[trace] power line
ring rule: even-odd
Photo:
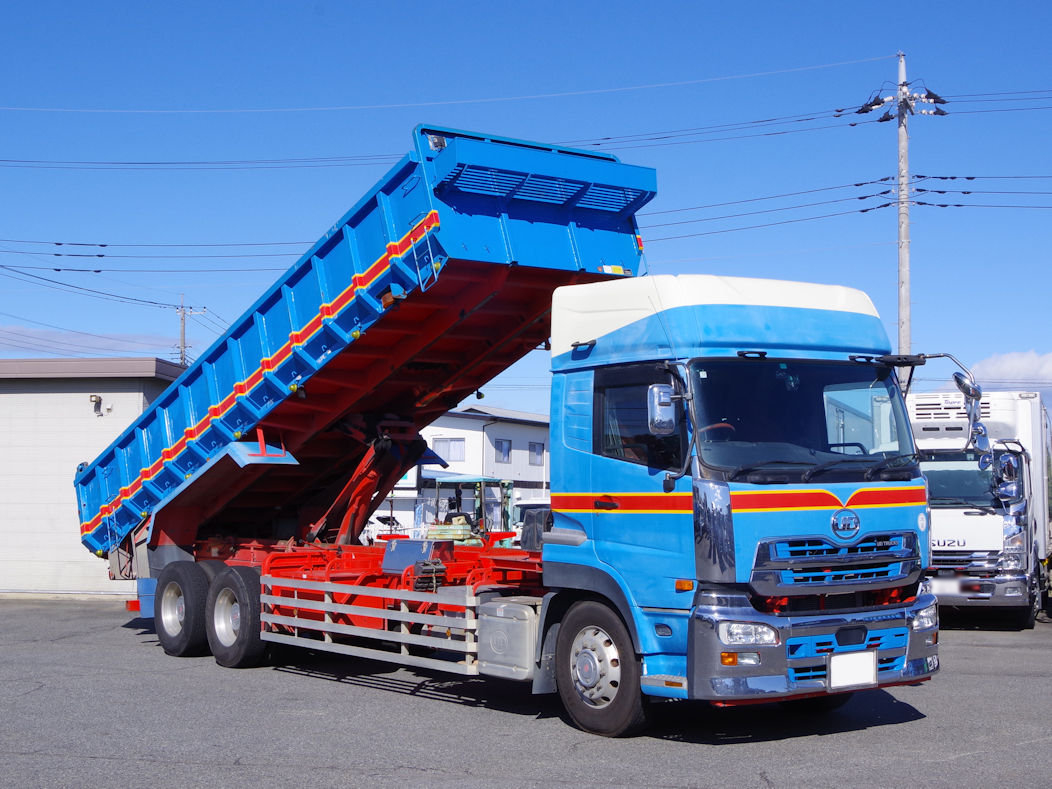
[[[93,289],[61,282],[18,270],[6,265],[0,265],[0,275],[20,281],[25,282],[27,277],[40,282],[30,282],[30,284],[39,284],[43,287],[70,292],[78,292],[83,295],[104,300],[165,308],[176,309],[179,305],[147,300]]]
[[[1052,206],[1042,205],[1025,205],[991,204],[941,203],[934,203],[922,201],[910,201],[913,205],[930,207],[949,208],[998,208],[1021,209],[1050,209]]]
[[[156,255],[152,254],[140,255],[97,253],[73,253],[45,252],[30,250],[19,250],[5,249],[1,251],[11,254],[28,255],[44,258],[50,257],[85,258],[99,259],[103,258],[116,259],[235,259],[281,257],[298,257],[299,253],[292,252],[286,253],[249,253],[227,254],[208,254]]]
[[[664,241],[697,237],[741,231],[816,220],[859,213],[863,213],[878,210],[892,206],[894,203],[888,202],[880,205],[852,211],[839,212],[822,215],[740,227],[672,236],[646,239],[646,244]]]
[[[886,182],[892,180],[894,176],[888,176],[880,179],[828,187],[823,187],[781,194],[696,206],[639,213],[637,216],[647,216],[707,209],[789,197],[847,188],[854,188]]]
[[[86,268],[43,266],[19,266],[8,266],[9,269],[23,271],[41,270],[71,273],[101,273],[105,272],[116,273],[218,273],[275,272],[286,271],[289,267],[244,267],[218,268],[214,267],[206,268],[144,268],[140,267],[130,268]]]
[[[742,74],[649,84],[512,96],[436,101],[362,105],[340,105],[313,107],[275,108],[207,109],[118,109],[0,106],[0,111],[21,112],[127,114],[229,114],[322,112],[412,108],[516,101],[604,94],[686,86],[803,72],[880,61],[894,56],[885,56],[800,67]]]
[[[112,340],[116,342],[139,345],[150,348],[157,348],[162,346],[122,338],[118,336],[92,333],[47,323],[0,311],[0,315],[27,323],[41,326],[61,331],[97,338]]]
[[[889,195],[892,190],[887,190],[878,193],[795,205],[733,214],[670,222],[641,226],[641,229],[646,229],[712,221],[779,212],[830,204],[854,201]]]
[[[30,343],[50,347],[54,347],[64,351],[68,349],[80,351],[98,352],[113,351],[118,350],[108,346],[90,345],[58,339],[44,338],[21,334],[7,329],[0,328],[0,337],[7,338],[14,338],[21,342]],[[162,346],[149,346],[154,351]]]
[[[264,246],[279,246],[290,245],[301,246],[313,243],[312,241],[296,241],[284,242],[278,241],[256,242],[206,242],[184,243],[171,242],[135,243],[82,242],[22,239],[0,239],[0,243],[12,243],[63,246],[82,247],[123,248],[174,248],[195,247],[206,248],[229,247]]]
[[[913,177],[919,180],[920,179],[951,180],[1034,180],[1052,179],[1052,175],[1019,175],[997,176],[981,176],[971,175],[967,176],[923,175],[918,174]]]

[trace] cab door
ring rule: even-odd
[[[623,579],[636,603],[644,607],[689,608],[691,597],[675,590],[675,579],[696,579],[691,474],[678,479],[672,493],[662,491],[666,473],[679,470],[688,451],[686,420],[680,414],[676,434],[665,436],[653,436],[648,429],[647,398],[651,383],[671,383],[671,376],[662,364],[648,363],[612,366],[596,370],[594,383],[593,426],[593,451],[591,458],[592,531],[597,558]]]

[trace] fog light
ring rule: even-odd
[[[756,666],[760,664],[760,654],[756,652],[744,652],[738,654],[738,661],[739,665],[743,665]]]
[[[1004,593],[1006,597],[1023,597],[1023,591],[1021,587],[1017,586],[1009,586],[1005,588]]]
[[[938,631],[937,631],[926,637],[925,642],[925,646],[934,646],[938,644]]]

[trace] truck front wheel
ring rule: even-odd
[[[167,654],[178,657],[204,655],[207,647],[205,621],[205,610],[208,591],[208,578],[200,567],[191,561],[176,561],[168,564],[162,569],[158,579],[154,601],[154,613],[155,631],[161,646]]]
[[[580,601],[570,607],[559,628],[556,653],[556,677],[559,694],[565,709],[575,724],[585,731],[611,737],[624,736],[639,730],[646,722],[645,708],[640,688],[640,663],[635,654],[630,636],[619,616],[604,604],[593,601]]]
[[[264,646],[260,636],[260,573],[252,568],[241,566],[230,566],[220,572],[213,580],[208,591],[205,620],[208,643],[217,663],[225,667],[239,668],[256,666],[262,661]]]
[[[1034,569],[1028,579],[1028,604],[1026,609],[1017,614],[1017,625],[1022,629],[1034,629],[1037,616],[1042,606],[1042,593],[1040,581],[1040,574],[1035,561]]]

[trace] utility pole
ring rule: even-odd
[[[179,359],[179,364],[185,368],[187,365],[187,348],[189,347],[186,342],[186,318],[188,315],[203,314],[207,310],[196,310],[184,306],[183,294],[180,294],[180,303],[177,309],[180,319]]]
[[[889,107],[876,122],[884,122],[897,119],[898,132],[897,137],[898,167],[897,173],[898,217],[898,353],[909,355],[911,344],[910,249],[910,222],[909,217],[910,195],[908,143],[908,116],[914,114],[943,116],[949,114],[938,106],[933,110],[916,110],[916,104],[944,105],[947,101],[925,87],[925,94],[910,93],[906,74],[905,53],[898,52],[898,75],[896,95],[881,98],[874,94],[855,114],[863,114],[894,103],[896,108],[894,114]]]
[[[898,200],[898,354],[909,354],[911,342],[910,259],[908,138],[907,119],[913,108],[909,96],[904,53],[898,52],[897,114],[898,122],[898,176],[897,180]]]

